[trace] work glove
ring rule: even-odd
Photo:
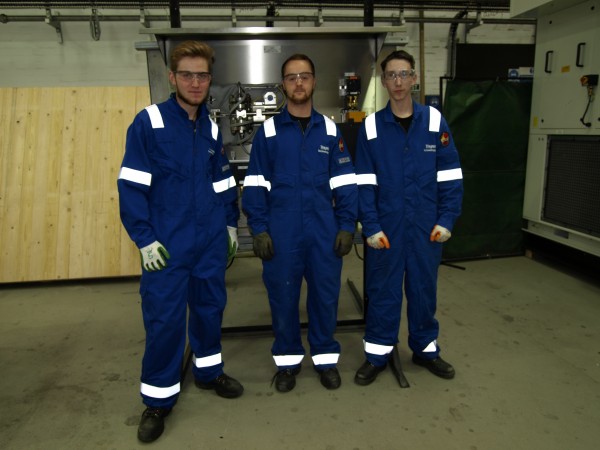
[[[235,227],[227,226],[228,234],[228,248],[227,255],[228,261],[232,260],[236,253],[239,245],[238,243],[237,228]]]
[[[261,232],[253,237],[253,248],[254,254],[263,260],[267,261],[272,259],[274,255],[274,251],[273,244],[272,240],[270,236],[267,232]]]
[[[389,249],[390,247],[389,241],[387,237],[383,231],[381,231],[367,238],[367,244],[371,247],[375,249],[380,249],[384,248]]]
[[[447,241],[451,236],[451,232],[447,229],[439,225],[435,225],[430,235],[430,241],[433,242],[437,242],[442,243]]]
[[[335,241],[335,245],[334,248],[335,252],[338,257],[342,257],[348,254],[352,248],[353,242],[353,233],[343,230],[338,231]]]
[[[140,251],[142,262],[142,268],[150,272],[161,270],[167,266],[167,261],[170,257],[168,252],[160,242],[156,241],[149,245],[140,249]]]

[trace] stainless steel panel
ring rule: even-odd
[[[314,61],[317,84],[314,94],[314,108],[340,123],[344,100],[339,91],[340,81],[348,71],[361,77],[362,91],[359,105],[363,104],[365,94],[373,76],[377,59],[387,33],[397,31],[399,27],[307,27],[285,28],[254,27],[204,30],[198,29],[144,29],[141,33],[153,33],[156,38],[156,45],[162,53],[165,73],[168,56],[175,46],[188,39],[200,40],[208,43],[216,51],[211,92],[212,100],[211,106],[222,113],[228,110],[229,99],[238,83],[243,87],[266,85],[274,86],[281,83],[281,66],[288,57],[296,53],[304,53]],[[227,145],[235,142],[236,137],[227,132],[229,122],[226,117],[219,122]],[[155,66],[149,73],[151,85],[164,83],[163,79],[155,80],[158,71]],[[282,93],[277,89],[278,103],[283,101]],[[164,100],[152,97],[153,102]]]
[[[281,66],[288,57],[295,53],[305,53],[314,61],[317,84],[314,95],[314,105],[317,110],[338,120],[340,110],[343,106],[343,101],[338,92],[338,82],[345,72],[356,72],[366,83],[371,78],[373,59],[370,53],[369,42],[363,39],[327,40],[266,40],[259,39],[242,41],[207,41],[216,51],[216,62],[214,66],[213,84],[220,85],[234,84],[239,82],[243,85],[266,84],[277,84],[281,82]]]
[[[288,57],[295,53],[306,53],[315,63],[317,85],[314,96],[314,108],[338,121],[344,103],[338,92],[339,79],[347,72],[353,72],[360,76],[365,90],[370,81],[377,56],[387,32],[397,29],[393,27],[378,28],[251,28],[216,30],[191,30],[181,29],[156,31],[157,40],[163,44],[165,60],[173,47],[188,39],[203,40],[214,48],[216,61],[213,70],[213,85],[225,86],[231,84],[264,84],[281,83],[281,66]]]

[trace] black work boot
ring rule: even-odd
[[[196,386],[201,389],[214,389],[218,395],[224,398],[235,398],[241,396],[244,390],[244,389],[240,382],[233,378],[223,373],[214,379],[208,382],[202,382],[199,380],[195,380]]]
[[[376,366],[369,362],[370,361],[365,361],[361,367],[356,372],[354,380],[356,384],[365,386],[371,384],[377,377],[379,373],[383,371],[386,367],[386,365],[380,366]]]
[[[143,412],[138,429],[138,439],[143,442],[153,442],[161,436],[164,430],[164,418],[170,414],[171,409],[147,407],[145,411]]]
[[[319,370],[315,369],[319,374],[321,384],[326,388],[330,390],[336,389],[341,386],[341,377],[337,368],[333,367],[334,368],[328,368],[323,370]]]
[[[452,379],[455,375],[455,371],[452,365],[448,363],[438,356],[437,358],[431,359],[425,359],[420,357],[413,353],[412,360],[415,364],[426,368],[432,373],[437,376],[446,379]]]
[[[297,367],[292,369],[289,368],[280,370],[275,374],[272,380],[271,385],[274,383],[278,392],[289,392],[295,387],[296,383],[295,376],[300,373],[301,367]]]

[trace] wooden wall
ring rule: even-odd
[[[148,87],[88,87],[62,88],[0,88],[0,283],[108,277],[138,275],[140,271],[139,253],[121,225],[118,207],[117,179],[124,150],[126,130],[136,113],[150,103]]]

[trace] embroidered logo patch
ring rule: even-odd
[[[351,157],[341,157],[343,158],[338,158],[338,163],[341,164],[349,163],[351,161],[350,158]]]
[[[441,135],[440,139],[443,146],[445,146],[449,145],[449,135],[447,132],[443,132]]]
[[[318,149],[319,154],[320,153],[329,154],[329,148],[327,146],[321,145],[320,145]]]
[[[338,145],[340,152],[344,152],[344,143],[342,138],[340,138],[338,142]]]

